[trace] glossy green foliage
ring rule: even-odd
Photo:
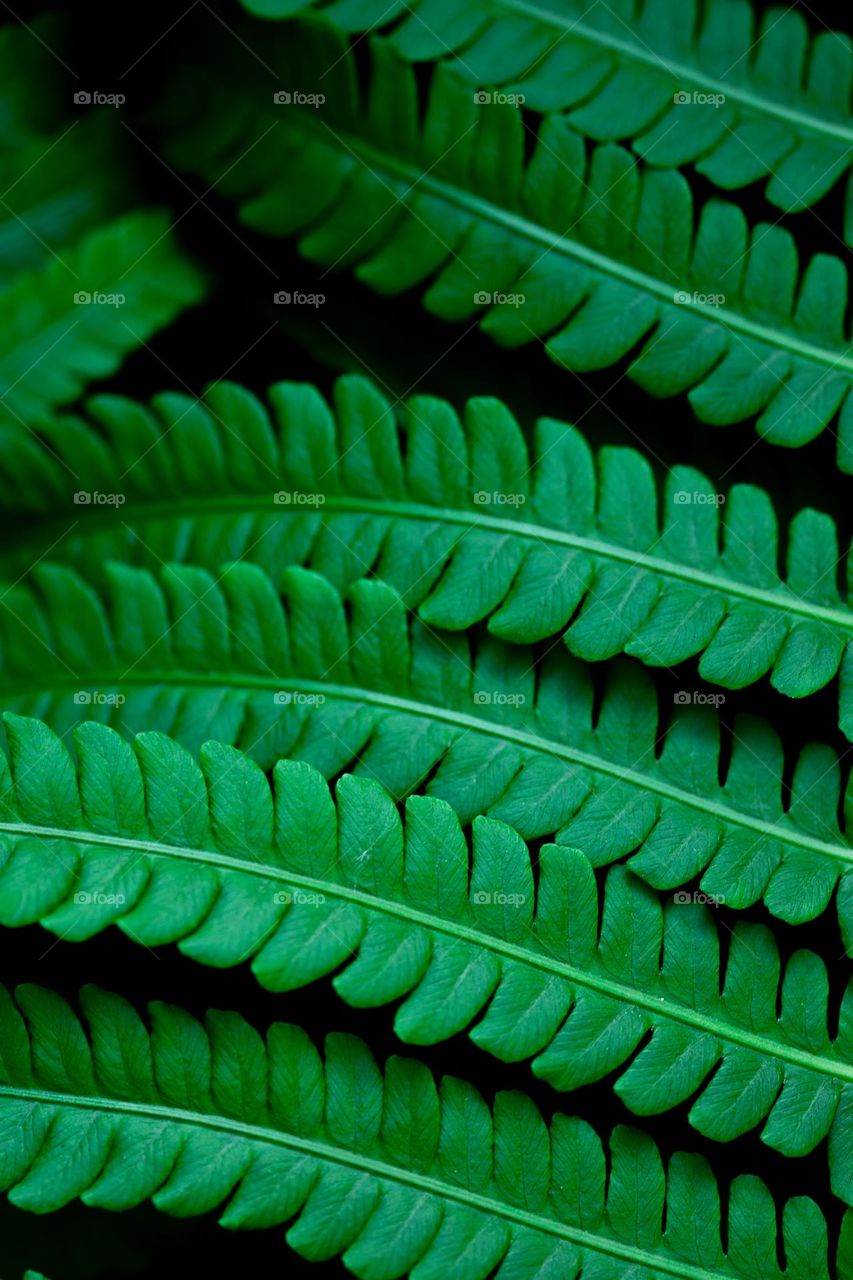
[[[28,985],[0,996],[4,1051],[0,1066],[0,1179],[16,1205],[40,1212],[55,1210],[79,1196],[89,1206],[121,1211],[151,1198],[159,1209],[182,1218],[219,1209],[224,1227],[267,1228],[288,1222],[287,1243],[305,1258],[318,1261],[341,1255],[347,1268],[365,1280],[390,1280],[408,1273],[420,1280],[473,1280],[493,1271],[500,1280],[539,1280],[544,1275],[666,1274],[690,1280],[727,1276],[821,1280],[828,1276],[827,1224],[814,1200],[799,1196],[778,1207],[761,1179],[742,1174],[728,1188],[724,1253],[720,1196],[714,1175],[703,1157],[677,1151],[665,1165],[653,1140],[634,1129],[618,1125],[605,1145],[584,1120],[557,1114],[548,1123],[523,1093],[498,1092],[491,1109],[472,1085],[447,1076],[439,1084],[418,1060],[391,1057],[381,1071],[363,1041],[335,1032],[326,1038],[323,1059],[301,1028],[275,1022],[264,1037],[237,1013],[211,1011],[203,1024],[179,1007],[152,1002],[146,1023],[125,999],[90,986],[81,990],[82,1021],[65,1001],[45,988]],[[777,1231],[785,1247],[786,1269],[781,1272],[775,1257]],[[847,1266],[847,1229],[838,1247],[839,1269]]]
[[[739,207],[712,199],[696,210],[687,180],[676,170],[648,168],[619,145],[605,143],[591,149],[561,114],[542,118],[532,139],[517,104],[480,101],[459,72],[442,64],[432,72],[424,118],[419,114],[415,72],[387,43],[373,43],[366,93],[359,91],[354,55],[337,29],[316,19],[289,32],[286,78],[308,90],[323,86],[324,103],[259,106],[237,87],[220,98],[214,119],[196,114],[170,140],[170,157],[212,181],[225,173],[220,189],[239,201],[240,215],[249,226],[272,236],[297,235],[303,255],[326,268],[352,266],[362,281],[389,296],[430,281],[423,303],[434,314],[454,324],[478,322],[504,347],[540,340],[554,362],[576,372],[603,369],[629,358],[628,376],[659,398],[685,392],[701,421],[720,426],[755,418],[759,435],[780,446],[801,447],[835,423],[840,469],[853,472],[853,371],[847,315],[847,268],[840,258],[821,252],[802,265],[790,231],[768,223],[750,227]]]
[[[127,215],[91,233],[60,258],[52,258],[37,272],[17,275],[0,296],[0,422],[24,425],[45,415],[51,409],[75,399],[87,382],[114,373],[124,356],[203,295],[200,273],[177,250],[166,214],[148,211]]]
[[[259,564],[279,586],[288,564],[303,563],[325,574],[340,591],[374,571],[429,625],[459,633],[485,620],[492,635],[527,645],[562,635],[569,652],[592,663],[626,652],[652,666],[670,667],[700,654],[699,675],[727,689],[743,688],[769,674],[773,686],[788,697],[811,695],[840,674],[840,726],[853,738],[853,611],[838,589],[839,542],[833,520],[809,508],[799,513],[785,532],[787,572],[780,572],[777,519],[767,492],[747,484],[719,494],[701,472],[678,465],[669,471],[661,493],[649,462],[635,449],[607,447],[594,455],[578,430],[549,418],[538,421],[530,450],[511,412],[499,401],[483,397],[469,401],[462,421],[442,399],[414,396],[397,411],[367,379],[352,375],[338,380],[332,409],[311,385],[281,382],[270,389],[268,406],[236,384],[218,383],[201,401],[174,393],[156,397],[150,408],[111,395],[89,401],[89,420],[64,418],[39,441],[12,430],[0,436],[0,495],[16,526],[5,559],[6,574],[14,579],[47,551],[90,573],[116,557],[153,568],[179,559],[213,568],[233,556]],[[114,484],[118,457],[123,501],[98,503]],[[58,520],[74,521],[58,540]],[[79,492],[96,499],[80,507]]]
[[[396,592],[379,580],[357,581],[343,600],[328,581],[310,570],[291,568],[282,576],[282,597],[259,567],[237,562],[215,574],[193,566],[171,566],[158,575],[121,565],[109,566],[110,591],[102,597],[72,570],[42,563],[33,573],[34,584],[9,587],[0,616],[0,694],[6,707],[45,719],[63,734],[84,718],[111,722],[126,735],[156,728],[196,751],[210,738],[246,749],[265,769],[286,755],[307,761],[330,777],[355,766],[400,798],[421,788],[453,805],[465,824],[480,813],[508,821],[525,837],[548,836],[580,848],[599,866],[632,854],[631,867],[656,888],[677,888],[703,872],[702,889],[741,909],[763,898],[772,913],[793,924],[814,918],[826,909],[835,894],[845,944],[853,948],[853,909],[850,841],[838,824],[841,765],[833,750],[818,742],[805,748],[788,776],[780,741],[767,723],[747,715],[736,717],[725,779],[719,778],[720,728],[717,712],[698,700],[669,707],[664,738],[656,689],[635,663],[615,664],[595,716],[589,668],[554,647],[540,663],[530,651],[489,637],[436,632],[407,614]]]
[[[582,0],[550,0],[534,6],[519,0],[418,0],[413,4],[380,0],[343,0],[320,7],[309,0],[242,0],[243,6],[258,17],[285,19],[314,8],[346,33],[380,32],[394,51],[409,61],[447,60],[472,84],[523,96],[527,110],[564,113],[572,126],[596,141],[631,140],[632,148],[651,165],[690,166],[721,189],[736,189],[766,179],[765,197],[785,213],[812,207],[849,174],[853,141],[853,54],[848,36],[819,24],[816,36],[810,35],[806,15],[795,9],[769,8],[759,17],[746,0],[689,0],[676,6],[665,0],[616,0],[593,6]],[[848,186],[846,239],[853,242],[853,205]]]
[[[0,1273],[56,1255],[27,1247],[21,1213],[65,1210],[70,1266],[118,1274],[146,1265],[78,1250],[86,1209],[213,1216],[229,1229],[267,1229],[232,1255],[245,1275],[277,1274],[284,1236],[304,1259],[343,1264],[364,1280],[853,1280],[853,582],[842,488],[853,473],[853,351],[843,235],[853,243],[851,41],[780,8],[754,15],[746,0],[243,0],[188,8],[163,32],[148,13],[128,25],[128,62],[94,93],[102,24],[81,9],[64,28],[50,17],[0,26],[0,1187],[12,1204],[3,1212]],[[380,1063],[355,1035],[329,1034],[322,1053],[292,1019],[288,1000],[310,1009],[312,1037],[335,1016],[430,1054]],[[127,958],[137,1005],[68,974]],[[467,1053],[490,1090],[431,1075],[436,1062],[454,1069]],[[62,993],[31,985],[33,956],[48,955]],[[214,283],[211,309],[152,343]],[[496,371],[477,327],[507,352]],[[242,1013],[208,1012],[236,991]],[[570,1093],[582,1119],[553,1112]],[[513,1066],[521,1091],[495,1092]],[[713,441],[707,428],[752,424]]]
[[[131,746],[103,724],[88,723],[75,732],[77,770],[61,741],[38,721],[8,717],[11,773],[0,779],[5,797],[0,833],[0,923],[11,927],[40,922],[63,939],[81,942],[114,923],[132,940],[150,948],[172,942],[196,961],[222,968],[249,961],[260,984],[275,992],[293,990],[332,972],[337,993],[357,1008],[399,1001],[394,1028],[410,1044],[432,1044],[470,1028],[473,1041],[506,1062],[531,1059],[534,1072],[560,1090],[573,1090],[629,1065],[614,1088],[638,1115],[662,1113],[694,1097],[689,1120],[705,1135],[725,1142],[763,1123],[763,1141],[788,1155],[804,1155],[829,1134],[830,1168],[835,1192],[850,1202],[853,1110],[853,987],[843,1001],[834,1041],[827,1031],[828,976],[822,960],[806,950],[795,953],[782,973],[773,934],[763,925],[737,924],[728,941],[723,985],[718,932],[710,909],[677,892],[663,909],[657,896],[623,867],[611,868],[600,904],[592,864],[578,849],[551,843],[540,847],[536,883],[529,850],[509,825],[476,817],[469,843],[448,803],[422,794],[409,798],[402,821],[392,798],[373,779],[344,775],[332,797],[320,773],[299,762],[279,761],[272,784],[248,757],[212,741],[201,749],[199,764],[172,740],[157,733],[140,734]]]
[[[18,272],[40,269],[91,228],[108,221],[121,209],[128,182],[117,135],[118,125],[109,114],[93,114],[71,127],[65,123],[50,137],[38,136],[21,147],[6,153],[0,148],[0,189],[6,192],[0,211],[0,287],[6,288]],[[69,266],[65,282],[75,291],[73,268]]]

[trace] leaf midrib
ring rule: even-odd
[[[166,857],[212,866],[225,871],[323,893],[435,933],[439,933],[537,969],[629,1005],[645,1009],[657,1017],[665,1018],[760,1053],[836,1079],[853,1082],[853,1064],[801,1049],[774,1037],[755,1032],[677,1002],[665,995],[652,993],[577,967],[539,951],[533,951],[501,937],[390,898],[384,898],[349,885],[268,863],[252,862],[214,850],[172,845],[160,841],[18,822],[0,821],[0,831],[15,836],[64,841],[138,853],[145,856]]]
[[[66,1106],[105,1113],[154,1119],[169,1123],[186,1124],[290,1150],[405,1186],[570,1242],[606,1255],[689,1280],[709,1280],[728,1276],[727,1272],[701,1268],[681,1261],[669,1254],[639,1248],[565,1224],[554,1218],[541,1215],[419,1172],[409,1170],[360,1151],[351,1151],[331,1143],[253,1124],[230,1117],[213,1115],[162,1104],[137,1102],[98,1096],[64,1094],[60,1092],[0,1084],[0,1096],[49,1106]]]
[[[782,119],[816,133],[839,139],[849,146],[853,144],[853,126],[833,122],[784,105],[733,82],[706,75],[699,67],[677,62],[642,46],[586,25],[580,20],[575,21],[524,0],[491,0],[495,6],[520,13],[561,29],[570,34],[651,66],[663,73],[670,74],[695,83],[705,89],[723,92],[727,99],[738,101],[756,111]]]
[[[371,689],[295,677],[188,671],[176,669],[171,671],[119,672],[86,673],[86,678],[102,687],[117,689],[127,686],[148,686],[153,684],[260,689],[317,693],[347,701],[366,703],[387,710],[435,720],[458,728],[492,735],[523,748],[546,753],[704,813],[722,822],[743,827],[772,839],[853,864],[853,848],[812,837],[792,826],[784,826],[740,812],[713,800],[684,791],[674,785],[564,744],[495,721],[485,720],[458,710],[401,697]],[[51,677],[41,681],[28,680],[0,687],[6,697],[79,689],[82,677],[75,674],[72,678]]]
[[[299,127],[328,147],[337,146],[343,155],[348,151],[359,159],[366,168],[376,165],[407,185],[403,200],[420,188],[484,221],[490,222],[568,258],[575,258],[590,267],[658,298],[674,308],[675,285],[666,283],[568,237],[568,233],[558,234],[538,225],[523,215],[498,207],[480,196],[448,183],[357,136],[337,127],[333,130],[310,117],[307,111],[297,108],[284,126],[293,128],[298,118]],[[843,354],[800,340],[795,334],[764,325],[726,307],[691,301],[676,305],[756,341],[786,351],[804,360],[811,360],[853,379],[853,345],[847,344]],[[516,283],[523,283],[523,274]]]
[[[564,546],[711,590],[740,598],[757,605],[799,615],[853,632],[853,611],[818,604],[795,594],[784,583],[784,592],[761,587],[702,569],[598,539],[538,525],[460,509],[428,506],[424,504],[326,494],[322,509],[315,512],[299,506],[270,507],[269,496],[248,495],[177,499],[182,515],[240,511],[255,511],[285,518],[289,515],[302,518],[314,514],[322,521],[324,510],[370,514],[420,521],[477,527],[505,535],[523,537],[535,542]],[[86,523],[102,527],[125,521],[130,517],[140,520],[179,519],[175,512],[176,503],[164,501],[148,502],[141,501],[115,511],[92,512],[84,517]],[[48,540],[52,526],[66,528],[65,522],[51,521],[42,526]],[[77,525],[77,537],[86,535],[85,525]]]

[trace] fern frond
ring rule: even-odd
[[[583,0],[552,0],[534,5],[524,0],[463,0],[453,5],[431,0],[402,5],[373,0],[367,3],[319,5],[310,0],[241,0],[245,8],[259,16],[280,20],[314,9],[349,33],[379,31],[400,57],[415,62],[452,58],[453,67],[474,86],[497,86],[509,93],[522,94],[527,110],[563,112],[571,126],[598,141],[632,140],[633,149],[654,166],[691,165],[720,188],[736,189],[767,178],[766,197],[785,213],[812,207],[849,174],[853,152],[851,101],[853,59],[848,35],[824,29],[813,37],[800,11],[769,9],[759,20],[748,0],[693,0],[676,8],[659,0],[626,0],[591,6]],[[848,185],[846,240],[853,243],[853,199]]]
[[[150,409],[112,395],[90,400],[90,420],[59,420],[43,446],[15,431],[0,438],[0,498],[15,520],[1,561],[13,580],[48,551],[85,571],[118,557],[150,567],[181,560],[213,567],[233,558],[258,563],[278,586],[287,565],[300,562],[318,569],[341,590],[374,571],[431,625],[458,632],[486,619],[490,632],[513,643],[533,643],[561,633],[570,652],[589,662],[626,652],[653,666],[672,666],[698,654],[702,677],[725,688],[742,688],[769,673],[775,689],[798,698],[822,688],[841,668],[839,725],[853,739],[853,610],[837,589],[838,539],[832,519],[807,508],[786,529],[787,574],[779,573],[776,517],[767,492],[745,484],[718,495],[707,478],[688,466],[671,468],[661,496],[647,459],[633,448],[604,448],[596,457],[576,429],[548,418],[538,421],[531,451],[510,411],[498,400],[472,399],[461,424],[449,403],[424,396],[413,397],[396,417],[384,396],[368,380],[353,375],[337,381],[334,413],[311,385],[280,383],[269,392],[270,409],[239,385],[217,383],[200,402],[177,393],[156,397]],[[120,484],[122,505],[90,502]],[[19,516],[38,515],[46,523],[33,534]]]
[[[725,1142],[764,1122],[763,1140],[788,1155],[804,1155],[828,1135],[833,1182],[848,1197],[853,1095],[853,984],[842,1005],[834,1041],[827,1030],[828,976],[822,960],[808,951],[797,952],[781,977],[776,941],[765,926],[738,923],[732,931],[721,985],[719,937],[707,907],[674,899],[662,911],[658,896],[622,866],[610,869],[600,904],[592,865],[579,850],[554,843],[541,847],[535,886],[530,852],[510,826],[485,818],[474,819],[470,849],[452,807],[434,797],[414,796],[406,802],[404,827],[392,797],[371,779],[344,775],[333,800],[321,775],[305,764],[283,760],[274,767],[273,787],[249,757],[213,741],[202,748],[199,764],[170,738],[146,732],[129,745],[104,724],[88,723],[75,731],[78,770],[60,740],[42,722],[6,717],[12,767],[4,782],[0,922],[10,927],[40,922],[63,939],[85,940],[113,924],[147,947],[174,942],[196,961],[222,968],[251,960],[253,974],[269,991],[290,991],[337,971],[333,986],[348,1004],[370,1008],[401,1000],[394,1027],[406,1043],[434,1044],[468,1028],[475,1043],[504,1061],[532,1060],[533,1071],[561,1091],[581,1087],[630,1064],[614,1088],[637,1115],[660,1114],[696,1095],[688,1118],[702,1134]]]
[[[51,259],[39,272],[19,275],[0,296],[0,422],[31,425],[53,407],[72,401],[89,381],[107,376],[116,370],[124,356],[203,295],[200,273],[179,251],[169,231],[168,215],[149,211],[130,214],[91,233],[58,260]]]
[[[781,744],[769,724],[746,715],[735,719],[731,754],[721,783],[719,718],[708,705],[676,705],[669,721],[662,720],[653,683],[637,664],[615,664],[595,718],[589,669],[568,655],[552,652],[538,665],[532,652],[485,637],[436,633],[408,615],[398,596],[381,580],[358,581],[343,601],[328,581],[308,569],[289,569],[282,577],[283,601],[260,568],[240,562],[216,575],[196,567],[172,566],[156,577],[147,570],[110,566],[111,592],[102,597],[71,569],[42,564],[32,587],[21,584],[5,591],[0,612],[0,698],[7,709],[43,718],[63,734],[87,718],[110,722],[124,733],[161,729],[196,752],[208,738],[237,745],[267,768],[283,755],[305,760],[329,778],[354,766],[400,798],[421,788],[451,804],[465,824],[480,813],[507,821],[525,837],[550,836],[581,848],[597,866],[634,854],[629,865],[656,888],[676,888],[703,872],[702,888],[740,909],[763,899],[773,914],[792,923],[813,919],[826,909],[838,885],[837,906],[845,944],[853,950],[853,849],[838,823],[841,764],[829,746],[812,744],[786,770]],[[850,786],[844,792],[849,832]],[[791,786],[783,804],[783,771]]]
[[[548,1125],[526,1094],[498,1092],[492,1110],[470,1084],[448,1077],[439,1084],[418,1060],[389,1058],[382,1073],[362,1040],[333,1032],[326,1040],[324,1060],[298,1026],[274,1023],[264,1038],[237,1013],[210,1011],[204,1025],[178,1007],[155,1002],[148,1007],[149,1028],[122,997],[88,986],[80,992],[83,1022],[55,992],[29,985],[2,997],[1,1176],[14,1205],[38,1212],[52,1211],[78,1197],[90,1206],[122,1211],[150,1198],[159,1209],[184,1218],[226,1205],[219,1221],[228,1228],[271,1227],[295,1218],[286,1240],[303,1257],[318,1260],[342,1254],[345,1265],[363,1280],[392,1280],[409,1272],[421,1280],[474,1280],[494,1271],[498,1280],[535,1280],[543,1275],[591,1277],[664,1274],[689,1280],[738,1275],[751,1280],[828,1280],[826,1223],[816,1204],[805,1196],[790,1200],[780,1215],[768,1188],[755,1176],[736,1176],[729,1189],[725,1253],[722,1245],[720,1197],[714,1174],[703,1157],[679,1152],[664,1166],[659,1150],[647,1134],[621,1125],[611,1132],[607,1154],[597,1133],[585,1121],[557,1114]],[[777,1232],[785,1251],[786,1271],[776,1262]],[[845,1266],[848,1230],[843,1231],[837,1261]]]
[[[65,257],[64,247],[79,239],[88,228],[104,223],[119,212],[126,178],[116,135],[118,126],[108,112],[90,115],[70,128],[66,122],[53,137],[39,137],[10,152],[0,152],[0,189],[5,193],[0,211],[0,286],[5,287],[20,271],[37,269],[58,253]],[[74,278],[69,267],[65,277],[74,290]]]
[[[541,120],[531,160],[525,164],[525,128],[519,108],[506,104],[477,105],[469,84],[443,65],[434,70],[423,127],[419,124],[416,74],[384,44],[373,43],[367,100],[360,103],[353,55],[339,32],[316,20],[288,42],[294,85],[324,86],[323,107],[280,106],[222,101],[219,123],[196,118],[170,152],[173,161],[212,179],[227,170],[223,190],[240,201],[240,215],[249,226],[272,235],[297,235],[304,256],[329,268],[356,264],[356,275],[384,295],[432,280],[423,302],[432,313],[450,322],[477,321],[503,346],[542,340],[553,361],[576,372],[605,368],[631,355],[628,375],[656,397],[686,392],[700,420],[721,426],[757,417],[756,430],[769,442],[790,447],[805,445],[837,419],[839,467],[853,472],[853,362],[846,316],[847,272],[839,258],[817,253],[802,272],[794,240],[785,229],[761,224],[750,229],[740,209],[713,199],[695,215],[689,185],[677,171],[646,168],[620,147],[604,143],[587,156],[582,137],[559,115]]]

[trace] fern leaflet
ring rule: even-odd
[[[653,666],[672,666],[700,653],[699,675],[726,688],[742,688],[767,674],[785,696],[804,697],[840,673],[840,725],[853,739],[853,611],[837,589],[838,542],[833,520],[808,508],[787,529],[787,575],[779,573],[777,522],[767,492],[744,484],[718,495],[709,480],[690,467],[672,468],[660,498],[649,463],[636,449],[604,448],[595,458],[578,430],[550,419],[539,420],[531,453],[511,413],[499,401],[481,398],[468,402],[463,426],[448,403],[420,395],[409,400],[397,420],[382,393],[366,379],[354,375],[337,381],[334,414],[311,385],[280,383],[269,392],[271,410],[240,386],[219,383],[200,402],[178,393],[156,397],[150,409],[115,396],[94,397],[88,406],[91,422],[64,419],[42,432],[45,444],[14,431],[0,437],[0,487],[5,509],[16,514],[3,562],[14,580],[47,551],[86,571],[117,557],[151,567],[181,559],[212,567],[235,557],[263,566],[277,585],[287,564],[305,563],[325,574],[341,591],[374,570],[428,624],[459,632],[487,619],[489,632],[514,643],[535,643],[561,633],[571,654],[597,662],[623,651]],[[104,495],[114,486],[118,457],[123,503],[80,507],[78,496]],[[18,515],[40,517],[44,527],[23,525]]]
[[[578,846],[599,866],[633,853],[630,866],[656,888],[676,888],[704,871],[701,888],[739,909],[763,898],[772,913],[794,924],[823,913],[835,893],[844,943],[853,951],[853,849],[837,823],[842,768],[833,750],[820,743],[806,747],[796,764],[783,808],[783,748],[769,725],[748,715],[736,718],[726,780],[719,782],[720,725],[710,706],[676,705],[662,740],[657,694],[647,676],[634,664],[615,665],[595,719],[589,670],[568,655],[553,651],[540,664],[526,648],[434,631],[408,618],[400,597],[378,579],[354,584],[345,603],[325,578],[298,567],[282,575],[283,601],[259,567],[238,562],[216,575],[193,566],[172,566],[159,575],[119,565],[107,567],[112,589],[105,599],[70,569],[42,564],[34,573],[34,588],[20,584],[5,591],[0,610],[0,694],[7,708],[45,719],[63,734],[81,719],[110,720],[125,733],[161,729],[196,752],[208,738],[235,744],[267,768],[287,754],[311,763],[330,778],[356,764],[399,798],[422,787],[452,805],[465,823],[482,813],[511,823],[525,838],[555,834],[558,842]],[[850,784],[844,792],[849,831]]]
[[[212,180],[227,172],[221,188],[240,202],[240,215],[248,225],[272,235],[298,235],[305,256],[329,268],[356,264],[357,277],[387,295],[433,279],[423,301],[431,312],[450,322],[477,322],[504,346],[541,340],[553,361],[575,372],[605,368],[632,354],[628,375],[656,396],[686,392],[700,420],[721,426],[757,417],[756,430],[770,442],[789,447],[805,445],[837,418],[838,466],[853,471],[853,365],[846,319],[847,271],[839,258],[817,253],[802,272],[792,235],[778,226],[748,226],[740,209],[713,199],[699,212],[695,231],[691,189],[678,171],[641,168],[628,151],[604,143],[587,156],[582,137],[559,115],[541,120],[532,157],[525,163],[525,129],[519,108],[505,103],[479,107],[469,85],[443,64],[434,70],[424,124],[420,126],[415,73],[385,44],[373,43],[367,100],[360,103],[354,58],[340,32],[317,20],[290,34],[286,75],[295,85],[325,85],[323,107],[269,107],[269,118],[241,93],[219,101],[218,120],[192,118],[169,150],[174,161]]]
[[[18,275],[0,297],[0,422],[28,426],[55,407],[73,400],[90,380],[105,377],[117,370],[122,358],[188,306],[200,300],[203,290],[199,273],[177,249],[165,214],[147,211],[130,214],[92,232],[59,259],[51,259],[40,271]]]
[[[230,747],[208,742],[196,762],[170,738],[142,733],[129,745],[107,726],[89,722],[75,731],[79,773],[59,739],[40,722],[7,717],[12,771],[6,778],[0,873],[0,922],[10,927],[40,922],[64,939],[85,940],[112,924],[148,947],[176,941],[187,956],[220,968],[248,961],[262,986],[277,992],[295,989],[332,972],[337,993],[355,1007],[375,1007],[404,998],[395,1016],[395,1030],[409,1044],[436,1043],[472,1026],[473,1041],[505,1062],[532,1059],[533,1071],[561,1091],[595,1082],[633,1060],[614,1087],[636,1114],[663,1113],[696,1094],[689,1120],[705,1135],[725,1142],[765,1121],[762,1138],[787,1155],[805,1155],[827,1135],[835,1193],[851,1201],[850,1151],[853,1147],[853,986],[842,1004],[836,1040],[827,1031],[828,977],[821,959],[803,950],[791,959],[780,982],[779,954],[766,927],[737,923],[731,936],[721,993],[718,933],[705,906],[672,900],[662,913],[658,897],[622,866],[610,869],[600,911],[592,864],[576,849],[549,843],[540,848],[536,886],[529,851],[509,826],[486,818],[474,819],[470,851],[453,810],[442,800],[415,795],[406,802],[404,827],[392,798],[371,779],[343,776],[333,801],[321,776],[307,765],[285,760],[275,766],[273,790],[257,765]]]
[[[118,127],[107,115],[94,115],[71,128],[66,124],[52,139],[40,137],[7,155],[0,151],[0,189],[5,193],[0,221],[0,286],[5,288],[20,271],[35,270],[93,226],[104,223],[119,212],[125,179],[120,151],[115,134]],[[69,272],[66,280],[73,285],[73,275]]]
[[[241,0],[248,10],[265,18],[290,18],[313,7],[347,33],[379,31],[399,56],[414,62],[452,57],[454,68],[474,85],[500,86],[507,93],[522,94],[527,110],[566,112],[570,125],[599,142],[631,139],[634,150],[654,166],[692,165],[718,187],[735,190],[767,177],[766,198],[786,213],[814,205],[849,173],[853,148],[853,119],[850,100],[853,60],[848,36],[825,29],[812,38],[802,15],[794,9],[765,11],[760,26],[748,0],[717,0],[673,6],[663,0],[623,0],[592,6],[579,0],[533,4],[526,0],[421,0],[413,4],[373,2],[316,6],[306,0]],[[853,198],[848,184],[846,240],[853,243]]]
[[[125,999],[88,986],[80,994],[84,1023],[59,996],[43,988],[23,985],[12,1000],[3,990],[0,1167],[13,1204],[44,1213],[79,1197],[88,1205],[121,1211],[151,1198],[157,1208],[182,1217],[208,1212],[227,1202],[220,1220],[228,1228],[271,1227],[295,1218],[286,1239],[303,1257],[318,1260],[342,1254],[345,1265],[363,1280],[391,1280],[412,1271],[418,1280],[472,1280],[496,1268],[497,1280],[532,1280],[545,1274],[583,1276],[661,1274],[692,1280],[738,1275],[751,1279],[828,1280],[826,1223],[816,1204],[805,1196],[788,1201],[780,1218],[768,1189],[754,1176],[735,1177],[728,1196],[727,1249],[723,1253],[719,1191],[712,1171],[702,1157],[676,1152],[666,1170],[654,1141],[634,1128],[618,1127],[610,1134],[607,1157],[597,1133],[582,1120],[557,1114],[548,1127],[531,1100],[521,1093],[498,1093],[492,1111],[470,1084],[446,1077],[438,1087],[427,1068],[415,1060],[390,1058],[382,1073],[362,1040],[337,1033],[326,1038],[324,1061],[301,1029],[277,1022],[263,1038],[237,1013],[211,1011],[204,1026],[182,1009],[156,1002],[149,1006],[150,1030]],[[845,1220],[836,1256],[841,1275],[849,1262],[849,1220]],[[785,1245],[786,1270],[779,1270],[774,1248],[778,1231]]]

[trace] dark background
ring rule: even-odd
[[[550,364],[538,343],[506,356],[477,330],[454,332],[423,312],[417,291],[389,301],[379,300],[344,271],[328,276],[300,259],[291,243],[258,236],[239,226],[228,203],[212,194],[180,220],[177,235],[212,276],[211,298],[131,357],[117,377],[101,386],[144,398],[165,388],[197,391],[225,371],[257,392],[281,378],[313,379],[327,393],[337,372],[370,372],[397,396],[411,390],[446,396],[458,404],[469,394],[491,394],[505,398],[526,428],[541,414],[578,422],[591,442],[643,445],[666,464],[689,462],[707,472],[724,491],[734,482],[752,482],[771,489],[781,521],[806,504],[829,512],[837,519],[842,546],[850,541],[850,482],[835,472],[833,435],[829,430],[802,450],[786,451],[766,445],[745,424],[720,430],[697,423],[685,398],[656,402],[619,375],[625,367],[576,378]],[[268,1275],[338,1277],[348,1274],[339,1262],[307,1266],[286,1248],[283,1228],[241,1235],[221,1231],[214,1217],[175,1221],[147,1206],[119,1216],[74,1205],[43,1220],[16,1210],[0,1197],[0,1275],[15,1280],[30,1265],[56,1280],[137,1277]],[[261,1030],[278,1017],[304,1025],[319,1042],[330,1029],[351,1030],[366,1037],[380,1060],[402,1048],[391,1032],[391,1010],[352,1012],[326,982],[287,998],[261,992],[246,968],[223,973],[195,965],[169,946],[151,954],[112,931],[84,945],[57,941],[40,927],[0,932],[0,977],[8,985],[32,980],[72,996],[83,982],[99,980],[142,1004],[152,998],[168,999],[202,1015],[206,1007],[237,1008]],[[244,20],[236,3],[191,5],[89,4],[69,8],[73,40],[66,60],[80,82],[56,63],[56,75],[71,94],[80,85],[127,94],[126,117],[153,144],[150,112],[159,105],[166,75],[203,56],[206,43],[221,35],[220,17],[263,53],[267,26]],[[706,1153],[725,1186],[739,1172],[759,1173],[778,1197],[805,1193],[817,1198],[837,1232],[841,1208],[829,1193],[824,1146],[806,1160],[785,1160],[751,1134],[723,1148],[707,1142],[687,1124],[688,1104],[649,1125],[664,1154],[683,1148]],[[472,1078],[488,1097],[501,1087],[531,1092],[548,1116],[555,1108],[583,1115],[604,1134],[617,1122],[635,1122],[613,1093],[610,1080],[562,1098],[535,1081],[526,1066],[505,1068],[461,1037],[417,1054],[436,1071]],[[726,700],[725,719],[744,707],[772,717],[794,759],[801,744],[816,738],[830,742],[843,754],[851,749],[835,729],[837,689],[832,686],[806,704],[784,701],[765,683]],[[178,216],[205,187],[175,176],[128,134],[127,151],[146,204],[167,204]],[[832,907],[825,918],[797,931],[772,922],[784,953],[809,945],[833,967],[834,1007],[849,975]],[[803,258],[815,251],[841,252],[823,223],[836,230],[842,225],[843,182],[817,209],[780,222],[795,231]],[[325,293],[323,310],[284,319],[270,301],[275,287]],[[780,220],[758,185],[734,194],[752,222]],[[836,5],[800,6],[812,31],[839,23]],[[53,5],[8,6],[0,0],[0,19],[29,21]],[[691,174],[697,205],[710,191]],[[233,41],[234,63],[252,56]],[[768,920],[762,907],[740,915]],[[655,676],[669,695],[667,672]],[[734,915],[722,909],[723,925]]]

